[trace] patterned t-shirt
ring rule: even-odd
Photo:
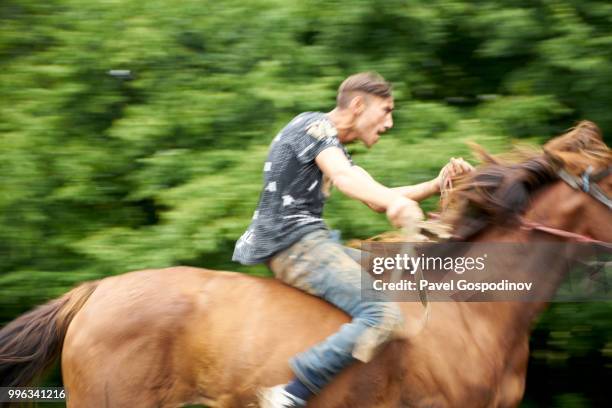
[[[329,191],[329,181],[325,179],[315,160],[316,156],[328,147],[337,147],[342,149],[349,160],[350,156],[338,139],[336,128],[323,112],[306,112],[295,117],[273,140],[263,169],[264,175],[263,189],[251,223],[247,230],[236,243],[232,259],[246,265],[265,262],[274,254],[288,247],[309,232],[319,229],[327,229],[322,217],[323,207]]]

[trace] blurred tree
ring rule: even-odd
[[[233,244],[248,223],[260,191],[261,168],[268,143],[290,118],[301,111],[332,109],[336,87],[346,75],[362,70],[377,70],[394,83],[396,96],[396,127],[368,154],[359,146],[351,147],[355,160],[385,184],[399,185],[431,178],[450,156],[469,155],[464,141],[474,140],[495,151],[505,150],[518,137],[539,143],[586,117],[599,123],[607,136],[612,130],[612,121],[606,110],[612,103],[609,85],[612,75],[612,5],[605,1],[548,0],[535,2],[499,0],[355,1],[207,0],[161,1],[5,0],[0,3],[0,215],[0,321],[4,321],[81,281],[141,268],[166,266],[180,263],[266,274],[265,267],[246,268],[230,262]],[[589,356],[610,362],[610,305],[557,306],[538,325],[537,347],[562,353],[570,359]],[[331,227],[343,230],[345,238],[369,236],[389,228],[384,218],[335,193],[325,213]],[[571,334],[566,342],[546,343],[559,330]],[[585,320],[590,320],[589,336],[575,335]],[[582,398],[569,395],[558,400],[567,406]],[[128,77],[110,76],[110,70],[130,70]]]

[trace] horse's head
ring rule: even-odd
[[[589,237],[599,241],[612,242],[612,154],[608,146],[604,143],[599,129],[593,122],[583,121],[567,133],[551,140],[544,147],[545,157],[552,165],[559,180],[537,196],[527,216],[542,219],[543,213],[547,214],[545,222],[558,228]]]
[[[607,145],[603,142],[600,130],[593,122],[583,121],[568,132],[549,141],[544,147],[544,154],[533,155],[517,164],[509,164],[487,154],[485,158],[488,163],[478,169],[455,193],[455,211],[449,218],[454,227],[455,235],[460,239],[474,238],[488,226],[518,226],[526,219],[557,230],[585,236],[599,241],[612,242],[612,210],[610,200],[612,196],[612,178],[610,171],[612,164],[612,155]]]

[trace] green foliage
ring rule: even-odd
[[[230,262],[233,244],[249,222],[261,187],[261,168],[269,141],[290,118],[301,111],[331,109],[338,84],[346,75],[362,70],[376,70],[394,83],[396,99],[395,128],[370,152],[359,146],[351,147],[355,161],[384,183],[393,186],[419,182],[434,177],[450,156],[470,157],[465,141],[475,141],[494,151],[505,151],[515,138],[543,141],[584,118],[595,120],[608,135],[612,130],[610,80],[612,76],[612,5],[604,1],[553,0],[538,2],[495,0],[361,1],[187,0],[177,3],[162,1],[5,0],[0,3],[0,281],[0,321],[6,321],[27,308],[62,293],[77,282],[136,269],[186,264],[266,275],[265,267],[247,268]],[[608,305],[557,306],[540,322],[538,336],[548,339],[535,355],[553,365],[550,355],[571,359],[596,354],[610,358]],[[335,192],[325,212],[330,227],[342,230],[344,238],[364,237],[390,229],[385,218]],[[582,395],[568,394],[556,399],[560,407],[582,405]],[[131,70],[129,78],[109,75],[110,70]],[[578,327],[590,320],[588,335]],[[437,205],[432,199],[424,205],[430,211]]]

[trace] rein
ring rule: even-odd
[[[586,235],[575,233],[568,231],[560,229],[549,227],[537,222],[521,218],[521,228],[525,230],[532,231],[534,230],[547,233],[551,235],[554,235],[559,237],[571,239],[577,242],[592,243],[599,244],[605,246],[610,246],[610,244],[603,241],[597,240],[590,237]]]

